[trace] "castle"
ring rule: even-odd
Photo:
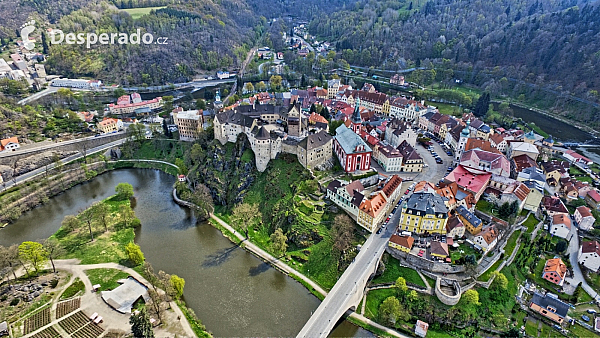
[[[238,135],[244,133],[247,137],[254,153],[257,168],[261,173],[266,169],[270,160],[276,158],[279,153],[288,153],[296,155],[303,166],[307,168],[314,168],[325,164],[331,160],[332,154],[332,136],[323,131],[308,136],[308,123],[307,118],[302,116],[300,105],[294,104],[287,107],[268,104],[259,105],[242,105],[230,110],[217,114],[214,120],[214,131],[215,139],[219,140],[223,145],[229,142],[236,142]]]

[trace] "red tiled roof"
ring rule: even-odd
[[[384,193],[388,198],[392,195],[395,190],[399,188],[402,183],[403,180],[397,175],[393,175],[387,182],[382,189]]]
[[[582,245],[582,253],[591,253],[595,252],[596,253],[600,256],[600,244],[596,241],[593,241],[589,242],[583,242]]]
[[[571,220],[569,216],[565,214],[561,213],[553,215],[552,224],[563,224],[568,228],[570,229],[571,227]]]
[[[592,216],[592,214],[589,208],[585,206],[581,206],[576,209],[576,211],[583,217],[587,217]]]
[[[8,143],[14,143],[19,144],[17,137],[9,137],[11,138],[3,139],[0,142],[0,143],[3,149]]]
[[[561,279],[564,279],[567,269],[566,265],[563,262],[560,258],[552,258],[554,259],[549,259],[546,263],[544,268],[544,272],[555,272],[559,275]]]
[[[391,236],[390,241],[391,242],[406,248],[411,249],[413,245],[415,239],[409,236],[399,236],[395,234]]]
[[[477,193],[483,191],[487,185],[490,179],[492,174],[483,171],[470,169],[469,171],[465,166],[459,165],[445,177],[445,180],[457,183],[457,185],[463,187],[468,190]]]
[[[595,190],[590,190],[587,195],[588,196],[593,199],[596,203],[600,203],[600,194]]]

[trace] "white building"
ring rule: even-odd
[[[595,222],[595,219],[591,212],[589,208],[585,206],[581,206],[576,209],[576,210],[574,214],[575,221],[577,222],[579,229],[588,231],[592,229]]]
[[[338,180],[333,180],[327,187],[327,196],[330,200],[356,219],[358,216],[359,208],[364,198],[363,192],[364,188],[361,182],[357,180],[348,184],[348,183]]]
[[[553,236],[557,236],[562,238],[567,239],[571,229],[571,220],[568,214],[561,213],[555,214],[552,218],[550,226],[550,232]]]
[[[584,242],[579,250],[578,259],[578,263],[588,269],[592,271],[597,272],[600,267],[600,244],[596,241],[592,241],[590,242]]]
[[[51,82],[51,86],[58,87],[63,87],[81,89],[92,89],[99,88],[102,84],[100,80],[95,80],[73,79],[68,79],[56,79]]]
[[[485,254],[490,250],[494,248],[498,241],[498,233],[495,228],[491,226],[483,229],[478,235],[474,237],[474,243],[480,247],[481,247]]]

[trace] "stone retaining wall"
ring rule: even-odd
[[[404,265],[423,270],[432,272],[443,273],[460,273],[465,271],[467,269],[463,266],[454,266],[450,264],[446,263],[441,263],[428,260],[424,258],[409,254],[390,247],[386,247],[386,251],[395,258],[401,261]]]

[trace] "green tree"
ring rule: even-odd
[[[131,242],[126,245],[126,246],[125,250],[129,260],[137,266],[138,265],[142,264],[145,260],[145,258],[143,253],[138,245],[132,242]]]
[[[145,138],[146,129],[145,125],[144,125],[140,123],[134,123],[130,124],[127,130],[128,135],[134,140],[137,142],[141,142],[146,139]]]
[[[352,245],[352,241],[354,236],[354,223],[351,218],[344,214],[338,214],[335,218],[331,230],[333,241],[334,239],[333,247],[337,252],[342,253],[349,249]]]
[[[113,96],[117,98],[121,97],[122,96],[126,95],[126,91],[123,88],[119,87],[113,91]]]
[[[171,275],[170,278],[170,283],[174,289],[176,294],[176,297],[179,298],[183,295],[185,283],[184,279],[176,275]]]
[[[79,219],[75,216],[71,215],[66,215],[63,220],[61,224],[61,227],[69,231],[69,232],[80,227],[81,223]]]
[[[129,205],[124,205],[124,204],[119,206],[119,214],[125,225],[125,227],[129,227],[129,226],[135,219],[135,214],[133,210]]]
[[[95,214],[92,208],[90,207],[81,212],[80,212],[79,216],[88,226],[88,228],[90,235],[92,243],[94,240],[93,232],[92,228],[92,224],[95,219]]]
[[[283,232],[281,228],[277,228],[274,232],[270,237],[271,243],[271,249],[277,256],[281,255],[285,253],[287,249],[287,237]]]
[[[207,109],[206,108],[206,100],[205,100],[201,98],[199,99],[197,99],[195,105],[196,105],[196,109],[201,110]]]
[[[495,277],[491,285],[492,288],[502,290],[506,290],[508,286],[508,280],[504,274],[500,272],[496,271],[494,271],[493,276],[495,276]]]
[[[133,314],[130,316],[129,323],[131,324],[131,328],[134,337],[154,338],[154,334],[146,308],[142,307],[137,314]]]
[[[176,158],[174,163],[178,168],[178,173],[182,175],[187,175],[188,173],[188,169],[184,161],[180,158]]]
[[[164,96],[162,97],[163,101],[163,111],[167,113],[171,113],[173,109],[173,103],[174,97],[172,96]]]
[[[401,277],[398,277],[395,283],[395,286],[399,295],[405,295],[408,290],[408,286],[407,286],[405,278],[400,276]]]
[[[244,90],[248,93],[253,93],[254,91],[254,87],[252,83],[251,82],[247,82],[244,86]]]
[[[131,198],[134,194],[133,187],[131,184],[127,183],[120,183],[115,187],[115,191],[117,194],[117,199],[122,200],[126,200]]]
[[[262,81],[258,83],[257,83],[255,87],[258,92],[262,92],[266,90],[266,84]]]
[[[110,214],[110,207],[106,204],[102,202],[97,202],[99,203],[95,203],[92,207],[93,212],[96,218],[101,222],[105,229],[105,232],[108,231],[108,218]]]
[[[329,124],[329,131],[330,135],[335,136],[336,134],[336,129],[343,124],[343,121],[339,120],[331,120]]]
[[[30,241],[25,241],[19,245],[18,249],[18,253],[19,259],[24,263],[24,267],[27,264],[33,268],[37,274],[39,270],[48,260],[48,254],[41,243]]]
[[[281,89],[282,83],[282,77],[279,75],[272,75],[269,80],[269,83],[272,90],[278,91]]]
[[[465,305],[470,306],[475,306],[479,305],[479,294],[476,290],[470,289],[465,292],[464,292],[462,296],[462,300],[463,300]]]
[[[248,229],[250,225],[254,223],[254,219],[258,217],[262,217],[262,215],[257,204],[242,203],[238,205],[234,208],[232,213],[231,220],[235,223],[239,224],[242,230],[244,231],[246,238],[248,238]]]
[[[385,323],[395,325],[396,321],[401,318],[405,317],[407,314],[400,306],[399,300],[391,295],[383,301],[379,308],[379,312],[380,320]]]

